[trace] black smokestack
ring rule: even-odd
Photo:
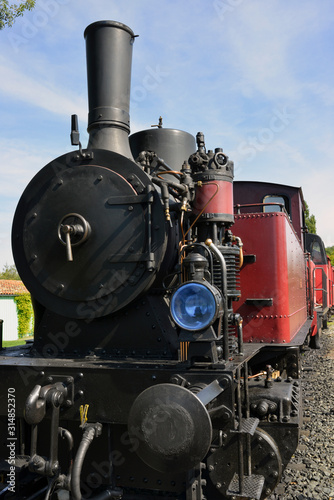
[[[125,156],[132,158],[128,137],[130,130],[129,110],[132,54],[132,47],[135,35],[129,27],[121,23],[113,21],[99,21],[88,26],[83,34],[86,40],[88,86],[89,111],[88,122],[89,141],[88,148],[99,148],[114,151]]]

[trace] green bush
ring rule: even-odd
[[[32,334],[32,323],[33,311],[30,294],[27,293],[14,297],[14,302],[15,300],[17,310],[18,318],[18,337],[21,338],[28,336]]]

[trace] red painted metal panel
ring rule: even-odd
[[[307,314],[304,252],[287,216],[283,213],[263,213],[236,215],[233,233],[242,239],[244,246],[245,263],[240,272],[242,296],[239,302],[235,302],[235,311],[241,314],[244,320],[244,341],[249,342],[263,342],[288,343],[298,332],[307,319]],[[247,255],[256,255],[256,263],[247,263]],[[272,306],[265,302],[259,299],[272,299]]]
[[[334,305],[334,269],[328,256],[328,266],[329,286],[329,306],[331,309]]]
[[[302,228],[304,224],[302,215],[304,202],[301,188],[290,186],[265,182],[247,181],[234,181],[234,200],[235,204],[241,204],[262,203],[266,195],[277,195],[286,196],[289,200],[289,214],[293,225],[300,241],[302,242]],[[252,208],[250,212],[263,212],[263,207],[259,207],[256,209]],[[241,213],[246,213],[250,210],[246,208],[241,208]]]
[[[316,303],[324,308],[328,307],[329,308],[333,307],[334,303],[333,282],[334,282],[333,269],[329,258],[327,256],[327,264],[319,265],[317,264],[315,267],[315,277],[316,299]]]
[[[193,210],[196,215],[200,212],[205,213],[221,214],[228,214],[233,215],[234,210],[233,197],[233,184],[228,181],[215,180],[210,182],[204,183],[200,186],[196,188],[196,195]]]

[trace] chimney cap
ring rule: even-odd
[[[85,39],[89,31],[93,30],[99,27],[110,27],[122,29],[130,34],[134,39],[135,35],[131,28],[124,24],[116,21],[106,20],[98,21],[91,24],[87,26],[84,32]]]

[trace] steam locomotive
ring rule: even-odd
[[[320,237],[305,233],[303,194],[300,188],[269,183],[233,182],[233,163],[221,148],[207,150],[203,133],[192,134],[160,126],[129,135],[129,109],[132,48],[135,36],[130,28],[113,20],[92,23],[85,31],[89,98],[88,143],[86,150],[81,147],[76,116],[72,116],[71,140],[76,149],[53,160],[35,175],[22,195],[14,217],[12,235],[13,254],[19,274],[31,293],[35,317],[34,340],[21,347],[0,349],[1,498],[8,499],[111,499],[136,500],[170,498],[181,500],[264,499],[274,490],[298,443],[302,415],[300,385],[302,347],[309,343],[318,348],[320,331],[329,316],[333,298],[333,275]]]

